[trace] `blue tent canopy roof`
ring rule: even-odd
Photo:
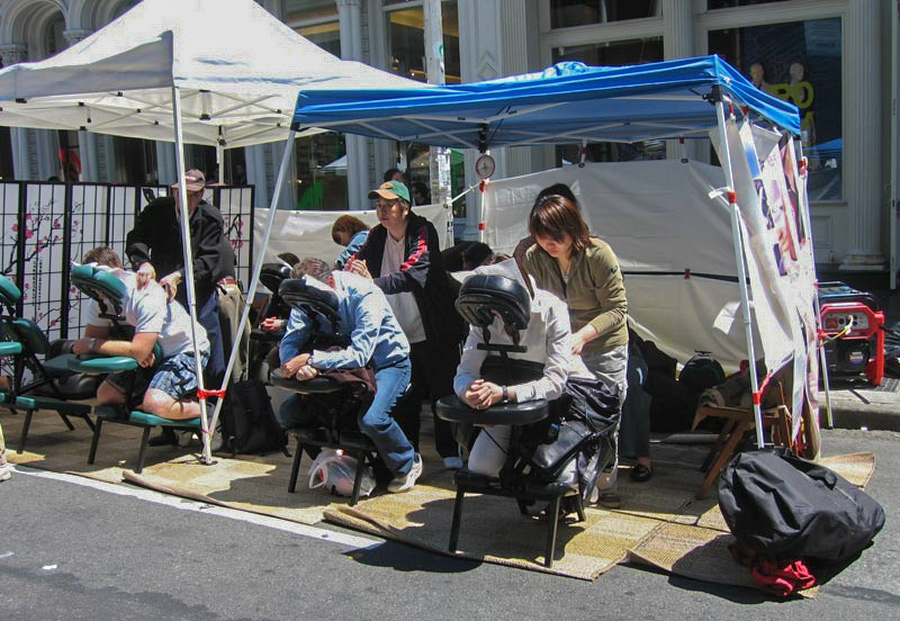
[[[588,141],[634,142],[670,138],[706,137],[706,131],[717,124],[715,108],[710,98],[715,86],[730,102],[797,136],[800,132],[800,120],[796,106],[761,91],[730,65],[715,55],[629,66],[593,67],[577,62],[562,62],[541,72],[482,82],[437,87],[423,84],[421,88],[406,90],[327,90],[299,93],[293,120],[297,127],[317,127],[375,137],[462,148],[487,148],[526,144],[552,144]]]

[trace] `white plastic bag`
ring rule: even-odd
[[[347,497],[351,496],[357,467],[357,460],[353,457],[345,454],[339,449],[323,448],[310,465],[308,485],[310,489],[324,488],[334,494]],[[376,485],[375,476],[367,464],[363,469],[359,493],[360,497],[369,497]]]

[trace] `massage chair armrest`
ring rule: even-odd
[[[270,381],[272,385],[278,388],[301,394],[324,394],[337,392],[349,388],[349,385],[340,383],[329,377],[317,376],[311,379],[302,381],[296,379],[292,377],[285,377],[282,373],[280,367],[272,371],[270,375]]]
[[[451,422],[464,423],[475,425],[526,425],[545,419],[549,412],[549,405],[546,400],[540,399],[518,403],[496,404],[484,410],[474,409],[465,404],[455,394],[438,400],[436,410],[438,417]]]
[[[89,355],[87,356],[73,356],[68,359],[68,370],[72,372],[82,373],[93,375],[110,373],[133,370],[139,367],[138,360],[128,356],[107,356]]]

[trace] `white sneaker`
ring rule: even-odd
[[[7,463],[3,463],[0,467],[0,482],[6,481],[11,478],[12,473],[13,469],[11,464]]]
[[[190,431],[182,430],[176,430],[175,432],[177,440],[178,447],[189,447],[193,442],[195,437],[194,432]]]
[[[463,462],[461,457],[455,456],[452,456],[443,458],[443,464],[445,469],[458,470],[463,468]]]
[[[421,475],[423,470],[422,460],[420,454],[416,453],[414,459],[413,465],[410,470],[406,475],[399,476],[393,479],[388,486],[388,491],[392,493],[400,493],[408,491],[414,487],[417,480]]]
[[[211,439],[210,448],[211,452],[216,452],[221,451],[224,447],[224,439],[223,437],[221,423],[217,421],[217,424]]]

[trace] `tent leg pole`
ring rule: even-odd
[[[731,216],[733,242],[738,273],[742,312],[749,359],[749,370],[752,394],[756,395],[759,390],[759,385],[756,366],[756,358],[753,337],[752,322],[750,311],[746,269],[744,252],[740,227],[739,207],[734,189],[734,183],[730,153],[728,147],[724,104],[721,98],[716,102],[716,107],[721,145],[720,151],[728,190],[728,199]],[[764,438],[761,408],[755,397],[753,407],[756,426],[756,436],[758,448],[764,448]]]
[[[209,466],[212,462],[210,448],[210,436],[208,422],[206,416],[206,399],[202,396],[205,389],[197,336],[196,300],[192,254],[186,184],[184,182],[185,166],[182,118],[178,87],[172,86],[172,95],[176,150],[176,172],[179,183],[178,192],[180,204],[180,216],[183,247],[184,283],[191,322],[191,334],[193,342],[195,370],[200,398],[202,438],[203,442],[202,461]]]
[[[276,207],[278,203],[293,151],[294,143],[297,131],[292,128],[288,136],[269,208],[269,212],[262,240],[259,246],[249,287],[246,294],[245,304],[237,330],[237,334],[242,334],[249,320],[251,305],[258,287],[259,277],[270,238],[276,213]],[[235,363],[240,344],[237,340],[232,347],[226,367],[221,389],[225,389]],[[211,420],[212,429],[214,429],[223,404],[224,399],[218,399]]]
[[[834,427],[832,408],[830,397],[830,387],[827,362],[825,355],[824,345],[820,337],[821,308],[818,296],[818,280],[815,276],[814,286],[816,295],[812,296],[815,315],[815,324],[817,329],[816,340],[816,349],[821,371],[825,395],[826,409],[826,425],[829,430]],[[804,226],[809,240],[809,250],[813,265],[815,265],[814,250],[812,239],[811,221],[806,186],[809,172],[805,168],[805,173],[802,177],[803,190],[799,195],[799,207]],[[799,156],[803,158],[802,143],[798,142]],[[815,419],[815,423],[820,424],[818,415]]]

